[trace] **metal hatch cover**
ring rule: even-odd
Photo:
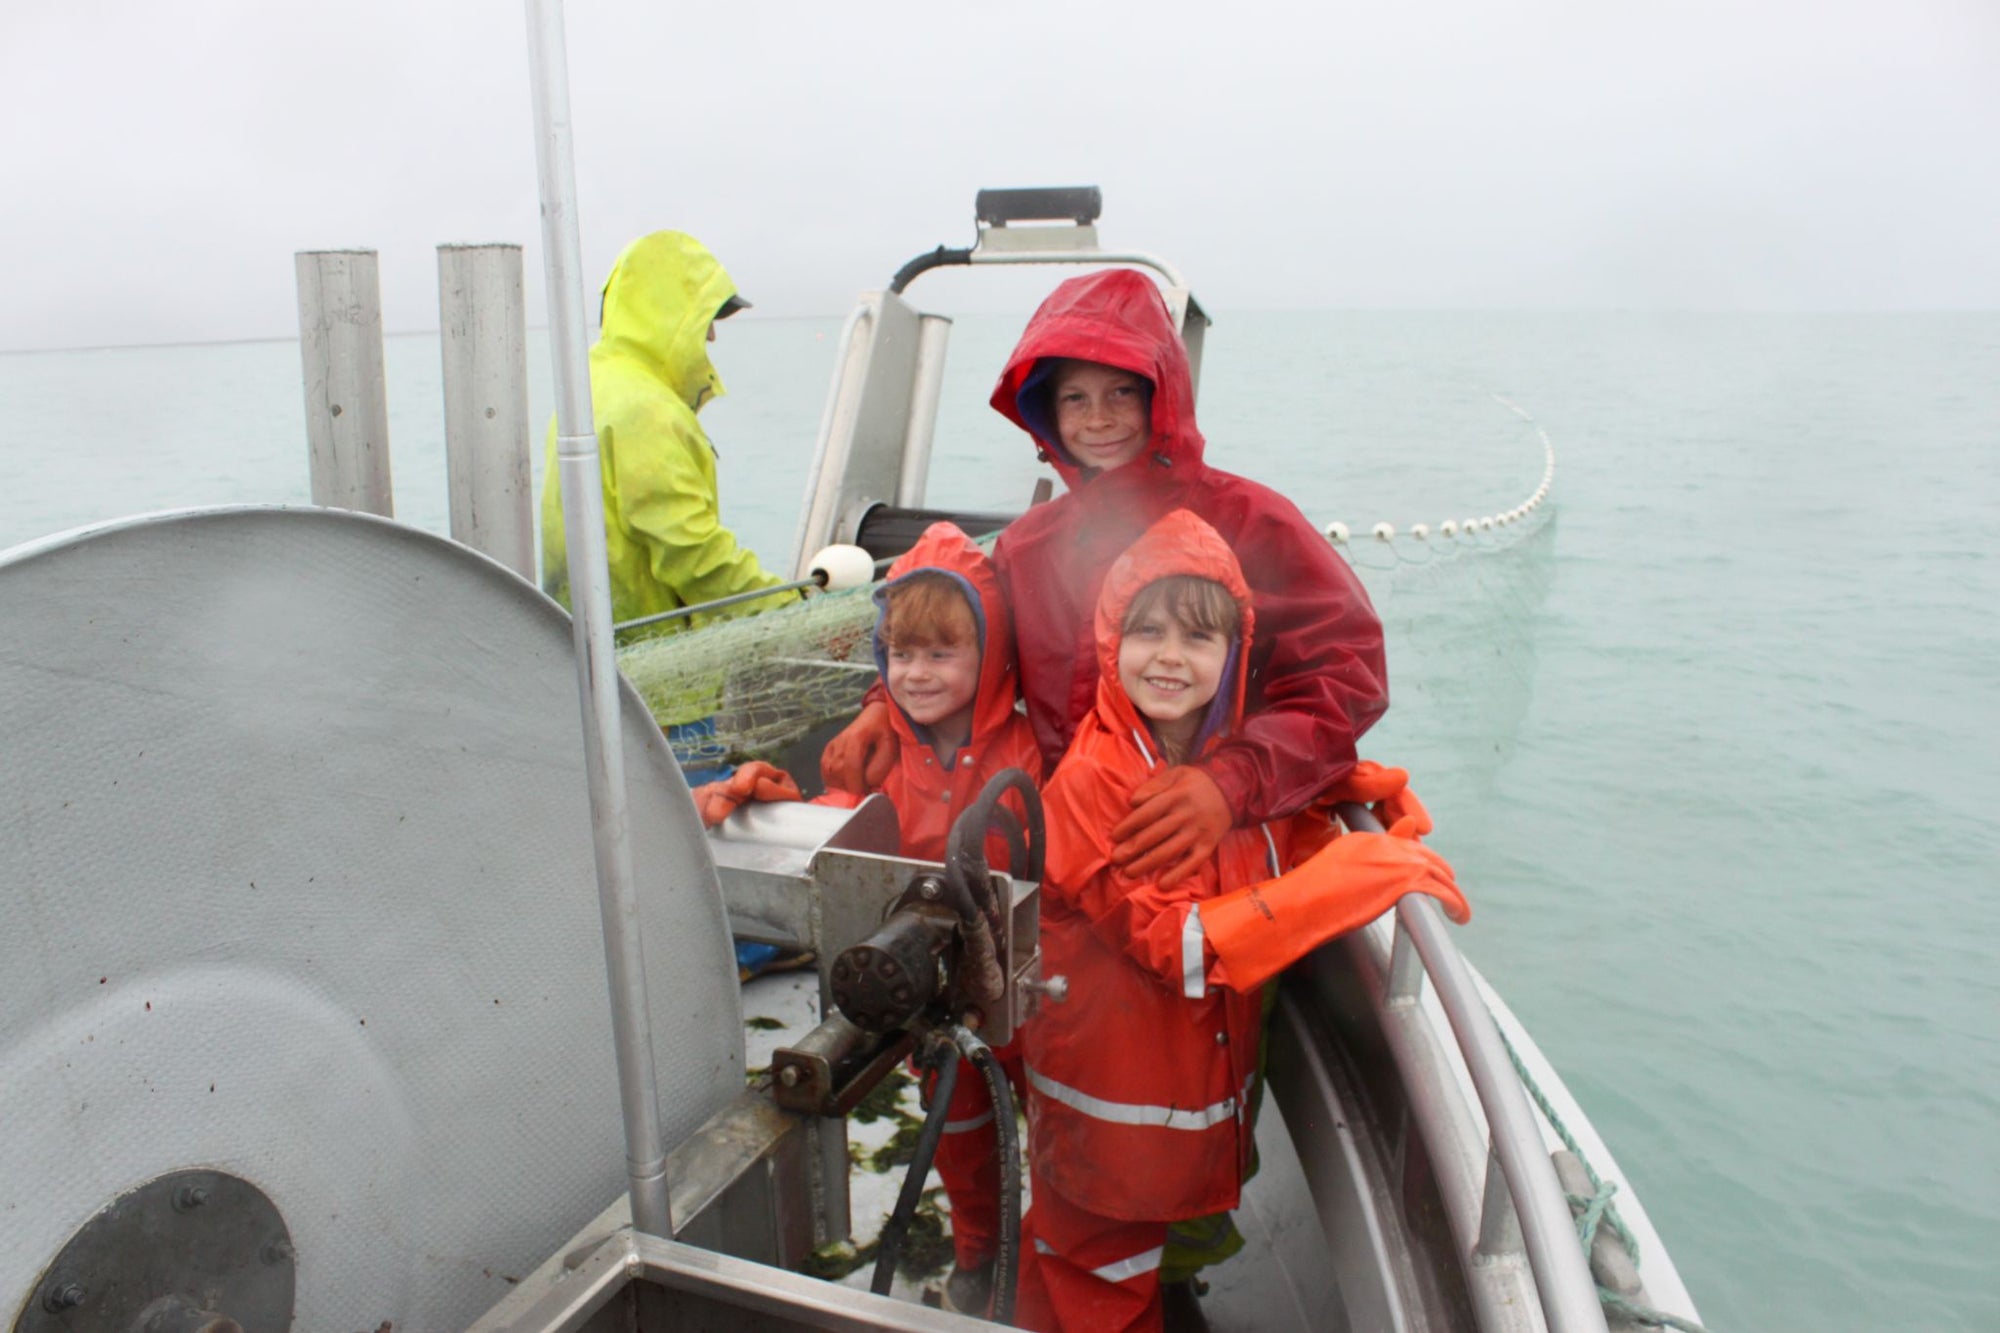
[[[295,1328],[434,1330],[466,1326],[627,1185],[568,620],[557,607],[497,564],[449,541],[364,515],[329,510],[227,509],[128,520],[0,553],[0,1229],[0,1315],[42,1296],[35,1283],[74,1234],[115,1199],[164,1174],[210,1168],[250,1182],[276,1207],[298,1256]],[[742,1017],[722,903],[705,885],[665,883],[665,801],[687,799],[665,742],[628,686],[622,719],[661,1114],[672,1145],[743,1089]]]

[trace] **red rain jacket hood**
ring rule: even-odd
[[[1102,669],[1096,701],[1044,794],[1049,850],[1042,911],[1043,973],[1069,979],[1069,1000],[1043,1007],[1022,1035],[1031,1102],[1031,1147],[1037,1179],[1092,1213],[1130,1220],[1187,1218],[1235,1206],[1252,1145],[1247,1102],[1257,1058],[1262,994],[1210,986],[1196,912],[1200,903],[1271,876],[1288,849],[1288,830],[1234,829],[1208,862],[1171,888],[1127,876],[1110,864],[1111,828],[1129,809],[1129,795],[1158,769],[1158,753],[1140,715],[1118,682],[1116,663],[1125,612],[1142,587],[1164,576],[1187,573],[1218,581],[1242,602],[1249,592],[1235,557],[1214,529],[1186,510],[1163,516],[1108,572],[1096,610],[1097,659]],[[1240,716],[1241,688],[1222,704]],[[1246,609],[1244,635],[1255,628]]]
[[[880,788],[897,808],[903,855],[928,860],[942,860],[953,820],[970,803],[993,775],[1010,767],[1021,768],[1038,784],[1044,770],[1027,720],[1016,711],[1017,679],[1010,617],[989,557],[953,524],[941,522],[928,527],[915,545],[895,562],[875,596],[879,605],[896,582],[919,571],[941,572],[956,580],[971,602],[980,638],[981,661],[970,737],[947,766],[939,760],[928,738],[893,699],[888,700],[898,743],[898,760]],[[879,612],[873,646],[881,679],[886,682],[886,650],[881,640]],[[1004,868],[1004,858],[994,860],[995,868]]]
[[[1205,521],[1242,562],[1242,576],[1252,591],[1259,629],[1244,661],[1248,716],[1241,729],[1200,761],[1243,824],[1291,814],[1350,771],[1357,740],[1388,706],[1381,626],[1353,571],[1289,500],[1263,485],[1206,464],[1186,353],[1160,292],[1148,276],[1121,268],[1067,280],[1037,309],[999,379],[991,404],[1038,441],[1070,488],[1067,493],[1022,515],[1003,532],[994,553],[1001,586],[1014,613],[1023,697],[1046,763],[1052,767],[1098,696],[1099,662],[1091,620],[1106,570],[1147,528],[1174,509],[1188,509]],[[1058,445],[1036,365],[1051,356],[1095,361],[1145,376],[1152,383],[1150,440],[1139,458],[1108,472],[1078,467]]]
[[[1150,439],[1141,458],[1108,476],[1136,467],[1190,470],[1201,466],[1204,442],[1195,421],[1191,370],[1184,346],[1154,282],[1134,270],[1112,270],[1063,282],[1039,308],[1014,351],[990,400],[993,407],[1035,437],[1070,490],[1108,475],[1077,464],[1056,436],[1048,383],[1035,375],[1037,363],[1047,357],[1097,362],[1140,375],[1152,384]]]

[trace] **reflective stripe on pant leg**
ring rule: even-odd
[[[1120,1283],[1148,1273],[1158,1273],[1164,1247],[1156,1246],[1134,1255],[1086,1270],[1093,1276],[1110,1283]],[[1056,1251],[1046,1242],[1038,1238],[1035,1242],[1038,1252],[1047,1255],[1057,1255]]]
[[[1165,1222],[1135,1222],[1098,1216],[1060,1196],[1037,1176],[1034,1203],[1023,1235],[1033,1273],[1023,1285],[1023,1299],[1017,1310],[1022,1326],[1065,1333],[1121,1333],[1126,1330],[1158,1330],[1162,1324],[1158,1265],[1167,1234]]]

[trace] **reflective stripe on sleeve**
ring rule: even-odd
[[[1043,1095],[1090,1118],[1116,1124],[1160,1127],[1179,1130],[1200,1131],[1231,1120],[1238,1112],[1239,1098],[1232,1096],[1205,1108],[1189,1109],[1176,1107],[1116,1102],[1094,1097],[1056,1081],[1031,1067],[1026,1071],[1032,1086]]]
[[[1184,998],[1201,999],[1205,997],[1205,932],[1201,921],[1198,904],[1191,904],[1184,919],[1181,940]]]
[[[1089,1270],[1093,1276],[1108,1282],[1117,1283],[1158,1270],[1163,1256],[1163,1247],[1156,1247],[1121,1260]],[[1036,1238],[1035,1245],[1038,1253],[1066,1259],[1041,1238]]]
[[[947,1134],[965,1133],[990,1123],[995,1115],[990,1108],[981,1114],[974,1117],[957,1120],[947,1120],[943,1132]]]

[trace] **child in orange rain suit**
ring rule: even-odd
[[[1170,1222],[1234,1209],[1253,1146],[1247,1098],[1256,1069],[1263,983],[1292,960],[1384,911],[1407,891],[1432,893],[1461,921],[1470,914],[1445,861],[1412,838],[1360,833],[1343,834],[1287,873],[1292,831],[1284,824],[1230,831],[1204,863],[1172,886],[1129,874],[1114,863],[1112,828],[1130,811],[1129,795],[1163,766],[1212,754],[1241,725],[1255,619],[1238,560],[1214,528],[1183,509],[1165,515],[1122,555],[1104,579],[1095,614],[1096,698],[1044,794],[1050,854],[1042,894],[1042,971],[1068,977],[1068,1000],[1044,1005],[1022,1036],[1029,1093],[1032,1206],[1024,1226],[1024,1259],[1016,1315],[1021,1327],[1048,1330],[1158,1329],[1162,1324],[1158,1269]]]
[[[893,706],[896,762],[867,789],[830,789],[820,802],[851,807],[875,790],[887,795],[897,810],[903,856],[942,861],[952,824],[996,773],[1017,767],[1038,785],[1044,768],[1028,719],[1017,712],[1014,648],[1010,617],[989,559],[958,527],[942,522],[930,525],[912,548],[895,562],[875,596],[879,610],[873,645],[881,681]],[[983,1078],[958,1078],[934,1162],[950,1199],[956,1267],[945,1292],[956,1307],[980,1314],[990,1298],[992,1266],[998,1240],[999,1165],[992,1103]],[[790,777],[766,763],[745,764],[732,779],[697,790],[697,805],[712,826],[747,799],[799,799]],[[994,1051],[1018,1088],[1018,1057],[1011,1043]],[[1006,869],[997,838],[988,847],[996,868]],[[1002,799],[1020,815],[1016,797]]]

